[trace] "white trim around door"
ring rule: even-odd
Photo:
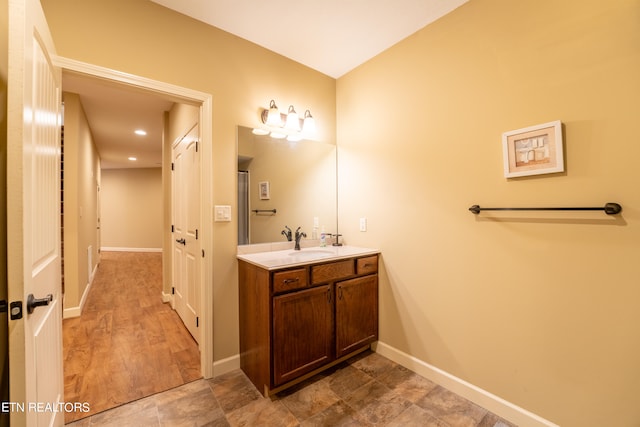
[[[213,269],[212,261],[213,247],[212,170],[213,172],[212,148],[212,95],[202,92],[90,64],[59,56],[54,58],[55,65],[65,70],[116,82],[170,97],[178,102],[182,101],[186,103],[200,105],[201,146],[202,152],[201,174],[200,178],[201,190],[202,248],[207,256],[203,259],[200,289],[202,305],[202,324],[200,348],[201,354],[201,372],[204,378],[211,378],[213,374]],[[170,251],[171,247],[162,249]]]

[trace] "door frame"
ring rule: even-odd
[[[59,56],[53,58],[53,63],[64,71],[76,72],[94,77],[119,83],[135,88],[156,93],[174,99],[178,102],[183,102],[200,106],[199,122],[200,126],[202,157],[201,155],[200,188],[201,209],[202,248],[207,256],[201,259],[201,277],[199,289],[202,304],[201,308],[202,324],[200,348],[201,358],[201,373],[204,378],[211,378],[213,374],[213,237],[212,181],[213,163],[212,151],[213,147],[212,138],[212,110],[213,98],[210,94],[139,76],[63,57]],[[163,237],[163,254],[171,253],[172,248],[167,246]]]

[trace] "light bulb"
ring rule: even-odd
[[[278,126],[278,127],[282,125],[280,114],[277,105],[276,105],[274,100],[271,100],[270,103],[266,124],[270,126]]]
[[[300,129],[300,125],[298,115],[295,111],[293,105],[289,105],[288,112],[285,127],[287,129],[295,131],[299,131]]]
[[[315,120],[311,115],[310,111],[306,110],[305,112],[302,132],[306,135],[311,135],[315,134],[316,130]]]

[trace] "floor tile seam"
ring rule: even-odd
[[[450,426],[450,424],[445,421],[441,418],[442,415],[457,414],[462,414],[468,411],[456,411],[443,413],[444,408],[434,405],[421,406],[416,403],[412,403],[425,411],[428,411],[428,415],[446,426]],[[484,413],[480,421],[475,424],[477,425],[491,412],[485,408],[474,403],[454,393],[456,397],[458,397],[469,403],[470,407],[475,406],[481,409]],[[421,399],[419,400],[424,400],[431,394],[435,392],[439,388],[453,394],[448,388],[438,385],[434,388]]]
[[[439,389],[446,391],[448,393],[450,393],[456,397],[456,399],[460,399],[460,402],[463,402],[469,406],[469,408],[476,407],[480,409],[484,412],[483,418],[487,416],[491,412],[487,409],[477,404],[472,401],[465,398],[445,387],[440,385],[438,385],[422,398],[425,399],[433,393],[437,395],[436,391]],[[456,413],[460,413],[457,410]]]
[[[349,399],[350,401],[350,397],[356,394],[358,390],[362,389],[370,385],[370,384],[375,382],[381,385],[391,391],[391,389],[385,385],[374,379],[373,379],[352,391],[351,392],[347,397],[343,398],[344,402],[348,406],[357,413],[359,410],[351,405],[348,401]],[[375,399],[378,400],[378,398]]]
[[[330,405],[326,408],[319,412],[307,418],[307,420],[332,408],[341,404],[347,407],[353,411],[353,413],[347,415],[352,419],[354,419],[354,416],[359,412],[345,402],[343,398],[339,398],[339,400]],[[365,423],[368,427],[371,423]]]
[[[439,418],[425,411],[425,415],[427,416],[429,420],[434,420],[438,422],[439,423],[439,427],[454,427],[456,426],[451,426],[450,424]],[[406,412],[410,410],[414,407],[418,408],[423,411],[425,409],[416,404],[410,401],[411,405],[410,405],[406,408],[392,420],[390,421],[393,421],[397,419],[403,415]]]
[[[295,415],[292,409],[287,402],[287,398],[280,399],[280,400],[288,411],[297,419],[299,423],[300,423],[313,417],[314,416],[323,412],[342,401],[343,403],[343,399],[330,389],[328,390],[334,398],[337,400],[328,406],[318,411],[313,413],[309,416],[303,419],[301,419]],[[321,381],[325,380],[323,378]]]
[[[378,380],[369,374],[355,367],[352,367],[357,370],[358,370],[358,372],[366,377],[367,377],[367,381],[361,386],[356,388],[356,389],[350,391],[349,395],[353,394],[356,390],[368,384],[373,381],[377,381]],[[327,380],[330,384],[334,379],[333,374],[323,379],[323,381]],[[338,395],[338,397],[342,398],[342,397]]]
[[[207,386],[208,386],[212,396],[221,412],[223,416],[223,418],[228,422],[226,423],[230,425],[227,412],[217,396],[216,395],[213,388],[214,388],[214,384],[212,382],[212,378],[206,378],[203,377],[197,381],[203,380]]]
[[[158,403],[156,399],[151,400],[153,401],[154,406],[155,414],[157,425],[157,427],[159,427],[162,425],[160,417],[160,413]]]

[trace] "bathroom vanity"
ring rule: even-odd
[[[257,388],[266,396],[279,391],[368,348],[378,337],[378,250],[343,246],[322,248],[306,248],[299,251],[287,250],[238,255],[239,275],[240,346],[241,368]]]

